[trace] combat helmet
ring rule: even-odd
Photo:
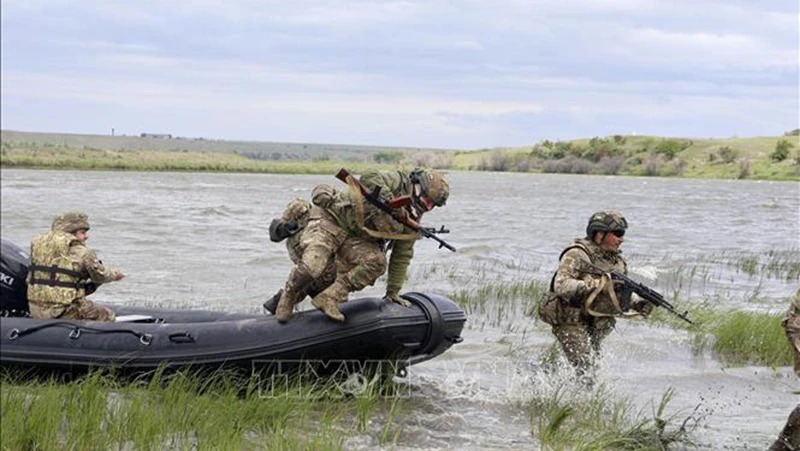
[[[595,212],[590,218],[587,225],[586,232],[588,238],[592,239],[596,232],[620,232],[624,233],[628,226],[626,219],[618,212],[611,210],[604,210],[606,211]]]
[[[413,170],[410,176],[412,183],[419,184],[422,192],[432,201],[435,206],[440,207],[445,205],[449,195],[449,185],[443,173],[435,171],[418,168]]]
[[[51,227],[52,231],[61,231],[69,233],[74,233],[80,230],[89,230],[90,226],[88,220],[88,216],[84,213],[76,211],[70,211],[58,215],[54,220]]]

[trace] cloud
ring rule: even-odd
[[[775,134],[798,124],[798,5],[788,2],[581,0],[567,2],[547,1],[317,1],[195,0],[119,2],[106,1],[8,0],[3,3],[1,71],[3,126],[32,128],[52,108],[76,109],[69,122],[76,132],[91,127],[92,118],[114,111],[134,125],[145,115],[165,119],[189,134],[228,136],[238,133],[274,141],[276,133],[303,141],[344,140],[351,143],[438,145],[446,147],[473,147],[529,143],[554,133],[584,136],[603,133],[624,121],[625,127],[690,135]],[[219,122],[217,111],[249,118]],[[249,117],[267,119],[282,126],[266,127]],[[305,118],[313,118],[317,127],[305,127]]]

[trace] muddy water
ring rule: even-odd
[[[792,263],[800,260],[800,184],[794,183],[475,173],[452,173],[452,196],[446,207],[425,217],[428,225],[445,225],[453,231],[446,238],[460,250],[456,253],[440,250],[431,242],[419,242],[406,289],[450,294],[457,288],[530,279],[548,280],[563,246],[581,234],[592,211],[613,207],[623,212],[631,225],[623,247],[633,274],[660,291],[699,301],[711,299],[729,307],[762,311],[783,311],[788,296],[798,287],[798,280],[741,272],[734,263],[748,257],[774,255]],[[308,197],[314,183],[340,183],[328,176],[91,172],[3,170],[0,179],[2,237],[25,247],[33,235],[48,228],[54,214],[74,207],[88,211],[93,225],[89,243],[109,266],[120,267],[129,275],[125,281],[104,287],[95,299],[112,303],[258,311],[261,302],[280,287],[290,268],[284,248],[267,240],[267,225],[293,197]],[[549,396],[564,382],[539,370],[537,361],[553,340],[547,328],[515,310],[498,312],[490,299],[484,309],[470,315],[464,342],[436,360],[412,368],[407,381],[414,393],[398,444],[401,449],[536,449],[524,404],[532,397]],[[797,400],[798,383],[787,368],[727,367],[705,352],[695,356],[687,333],[630,322],[621,324],[606,344],[600,375],[602,384],[615,395],[630,398],[649,413],[667,388],[675,389],[668,411],[681,419],[691,416],[697,419],[693,437],[701,449],[765,449],[776,435]],[[371,448],[379,443],[367,433],[348,444],[350,448]],[[364,294],[381,294],[382,280]]]

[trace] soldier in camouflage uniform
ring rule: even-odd
[[[350,292],[358,291],[372,284],[388,269],[386,300],[410,306],[400,295],[418,234],[396,221],[390,216],[363,199],[359,190],[351,183],[349,189],[340,191],[323,183],[312,190],[312,205],[308,217],[308,222],[299,239],[300,260],[291,271],[280,298],[275,315],[280,322],[287,322],[292,316],[295,304],[301,296],[335,264],[336,279],[312,299],[312,304],[336,322],[345,320],[337,305],[346,301]],[[405,196],[411,196],[411,204],[397,209],[397,214],[418,222],[424,213],[445,204],[449,194],[449,186],[442,173],[415,168],[412,172],[394,171],[379,171],[364,173],[359,180],[369,191],[380,186],[380,195],[387,200]],[[392,248],[388,264],[385,253],[386,246]]]
[[[291,260],[295,265],[300,263],[302,255],[300,245],[303,231],[308,223],[309,214],[313,204],[298,198],[293,200],[288,204],[280,218],[275,219],[271,222],[269,230],[270,240],[274,242],[280,242],[286,240],[286,247]],[[321,276],[310,284],[305,291],[297,292],[292,304],[296,305],[304,300],[306,296],[315,297],[334,282],[336,275],[336,266],[333,262],[326,267]],[[275,316],[278,303],[283,292],[282,288],[271,298],[263,304],[264,308]]]
[[[98,259],[95,252],[85,246],[90,228],[87,215],[79,212],[67,212],[56,217],[52,224],[51,231],[45,234],[34,237],[31,243],[31,262],[27,279],[28,287],[27,294],[33,318],[51,319],[55,318],[114,322],[115,313],[107,307],[94,303],[86,298],[89,283],[98,286],[104,283],[121,280],[126,276],[120,271],[105,268]]]
[[[794,360],[794,372],[800,378],[800,289],[798,289],[791,300],[791,305],[785,317],[781,323],[785,330],[788,339],[792,347]],[[769,451],[785,451],[800,450],[800,404],[798,404],[791,413],[784,428],[778,438],[769,449]]]
[[[603,270],[627,275],[627,265],[619,249],[628,225],[624,217],[614,211],[602,211],[591,215],[586,230],[586,238],[577,239],[561,253],[558,268],[551,281],[550,290],[540,304],[539,314],[541,319],[552,326],[552,330],[568,360],[576,370],[583,383],[592,384],[594,362],[600,350],[602,342],[615,327],[616,317],[648,316],[653,306],[633,295],[632,299],[619,301],[611,278],[586,264],[590,263]]]

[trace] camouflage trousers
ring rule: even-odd
[[[301,293],[314,293],[311,289],[314,284],[324,284],[326,280],[334,279],[318,296],[334,299],[338,302],[345,302],[350,292],[358,291],[373,284],[386,271],[387,263],[383,248],[377,240],[359,235],[355,236],[338,225],[334,218],[319,209],[315,209],[317,214],[312,214],[308,224],[303,231],[296,249],[293,259],[296,263],[284,287],[284,295],[294,295]],[[330,276],[335,267],[335,277]]]
[[[769,449],[769,451],[789,451],[800,450],[800,404],[794,408],[778,438]]]
[[[67,306],[43,306],[33,303],[29,304],[32,317],[42,319],[90,320],[108,322],[114,322],[116,317],[114,312],[109,308],[103,305],[95,303],[89,299],[83,298]]]
[[[797,376],[800,377],[800,315],[790,315],[782,321],[782,326],[784,327],[786,335],[792,347],[794,356],[794,370]]]
[[[325,290],[335,281],[337,273],[337,265],[334,260],[324,268],[320,277],[313,279],[309,285],[303,290],[297,292],[292,304],[297,304],[303,301],[306,296],[314,297]],[[303,233],[298,233],[288,238],[286,242],[287,251],[292,262],[296,265],[301,263],[303,254],[301,245]]]
[[[599,355],[602,342],[611,332],[614,328],[616,321],[612,318],[587,318],[576,323],[558,324],[552,326],[552,330],[570,364],[574,367],[579,377],[586,378],[593,378],[596,360]]]

